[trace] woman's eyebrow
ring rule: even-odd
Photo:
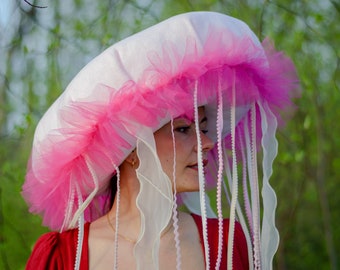
[[[180,116],[173,120],[178,121],[184,121],[188,123],[194,123],[194,119],[190,119],[186,116],[182,115],[183,116]],[[207,122],[208,120],[206,116],[205,116],[200,120],[199,124],[201,124]]]

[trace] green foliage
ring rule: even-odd
[[[41,219],[30,214],[20,194],[23,182],[35,125],[48,106],[56,99],[76,73],[89,61],[106,47],[125,37],[172,15],[192,10],[207,10],[223,12],[244,20],[262,39],[268,36],[279,50],[283,50],[291,57],[296,65],[301,84],[301,98],[296,101],[297,107],[290,121],[278,132],[279,154],[274,166],[274,174],[271,181],[278,195],[277,224],[281,235],[280,246],[276,256],[274,269],[337,269],[339,265],[340,244],[339,213],[340,198],[338,194],[340,178],[340,163],[339,154],[340,144],[338,119],[340,115],[340,45],[340,2],[335,0],[326,1],[312,0],[271,0],[255,1],[247,0],[151,1],[78,1],[48,1],[48,8],[40,9],[30,7],[22,1],[13,12],[9,27],[4,31],[0,29],[0,55],[2,63],[0,69],[0,269],[23,269],[35,240],[48,229],[41,226]]]
[[[1,160],[0,167],[0,251],[1,255],[0,266],[1,269],[23,269],[25,261],[32,247],[32,245],[36,240],[36,235],[47,231],[40,226],[41,220],[39,217],[30,215],[26,206],[20,194],[25,172],[26,162],[29,148],[26,145],[28,139],[31,140],[32,132],[27,128],[23,128],[28,132],[30,136],[25,137],[23,133],[19,138],[3,138],[0,145]]]

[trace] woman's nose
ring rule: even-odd
[[[202,151],[207,152],[211,150],[214,146],[214,143],[205,133],[201,132],[200,135],[202,147]],[[196,143],[195,150],[198,151],[198,146]]]

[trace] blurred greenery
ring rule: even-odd
[[[31,7],[26,1],[5,1],[1,4],[8,15],[0,20],[0,198],[0,269],[23,269],[35,240],[48,229],[41,226],[41,219],[30,214],[20,194],[23,182],[35,126],[48,107],[63,90],[75,74],[91,59],[108,46],[125,37],[172,15],[192,10],[208,10],[221,12],[243,19],[262,40],[268,35],[278,49],[285,51],[294,60],[301,82],[301,98],[296,102],[297,108],[291,120],[278,132],[279,154],[274,165],[274,174],[271,181],[278,195],[277,223],[281,237],[280,246],[275,258],[274,269],[339,269],[340,242],[339,215],[340,196],[338,196],[340,179],[340,126],[338,122],[340,117],[340,19],[340,0],[241,0],[237,1],[229,0],[172,0],[154,1],[150,0],[108,1],[75,0],[51,1],[38,0],[30,3],[46,8]]]

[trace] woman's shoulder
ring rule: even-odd
[[[46,233],[39,237],[27,262],[26,269],[46,269],[54,266],[57,267],[57,265],[66,265],[68,260],[72,261],[72,266],[76,252],[78,235],[78,229],[72,229],[61,233],[57,232],[50,232]],[[85,224],[85,232],[85,236],[89,234],[86,232],[89,228],[89,224]]]
[[[246,239],[241,225],[236,220],[234,230],[234,242],[233,263],[236,269],[249,269],[248,250]],[[219,225],[219,220],[216,218],[207,218],[207,226],[208,238],[210,249],[210,254],[213,258],[217,258],[218,237]],[[228,247],[229,229],[230,220],[226,217],[223,221],[223,238],[224,246]],[[202,241],[203,243],[202,221],[202,217],[195,214],[191,214],[199,230]],[[226,265],[226,256],[227,256],[226,252],[222,258],[222,265]]]
[[[207,222],[208,226],[209,228],[209,226],[215,229],[215,228],[219,226],[219,222],[218,218],[214,218],[211,217],[207,218]],[[189,215],[194,219],[196,224],[200,226],[202,226],[202,216],[192,213]],[[223,221],[223,227],[226,228],[224,229],[229,228],[229,222],[230,222],[228,218],[224,218]],[[237,226],[239,225],[238,222],[236,222]]]
[[[61,232],[50,232],[46,233],[39,237],[34,247],[33,252],[38,251],[43,252],[47,250],[52,250],[61,245],[66,244],[70,244],[76,240],[77,238],[78,232],[78,228],[74,228],[76,229],[72,229],[59,233]]]
[[[207,218],[207,231],[211,241],[218,241],[219,221],[217,218]],[[246,245],[246,241],[244,233],[241,225],[239,222],[235,221],[234,232],[234,236],[236,240],[234,244],[237,246],[242,246],[243,249]],[[224,218],[223,221],[223,228],[224,242],[226,243],[228,242],[229,230],[230,221],[228,218]],[[203,229],[202,221],[202,217],[196,214],[191,214],[201,235],[201,237],[203,237],[202,233]]]
[[[26,266],[26,270],[37,269],[43,269],[47,267],[51,262],[56,255],[56,249],[58,245],[59,235],[61,235],[57,232],[49,232],[39,237],[39,238],[35,244],[32,252],[27,262]]]

